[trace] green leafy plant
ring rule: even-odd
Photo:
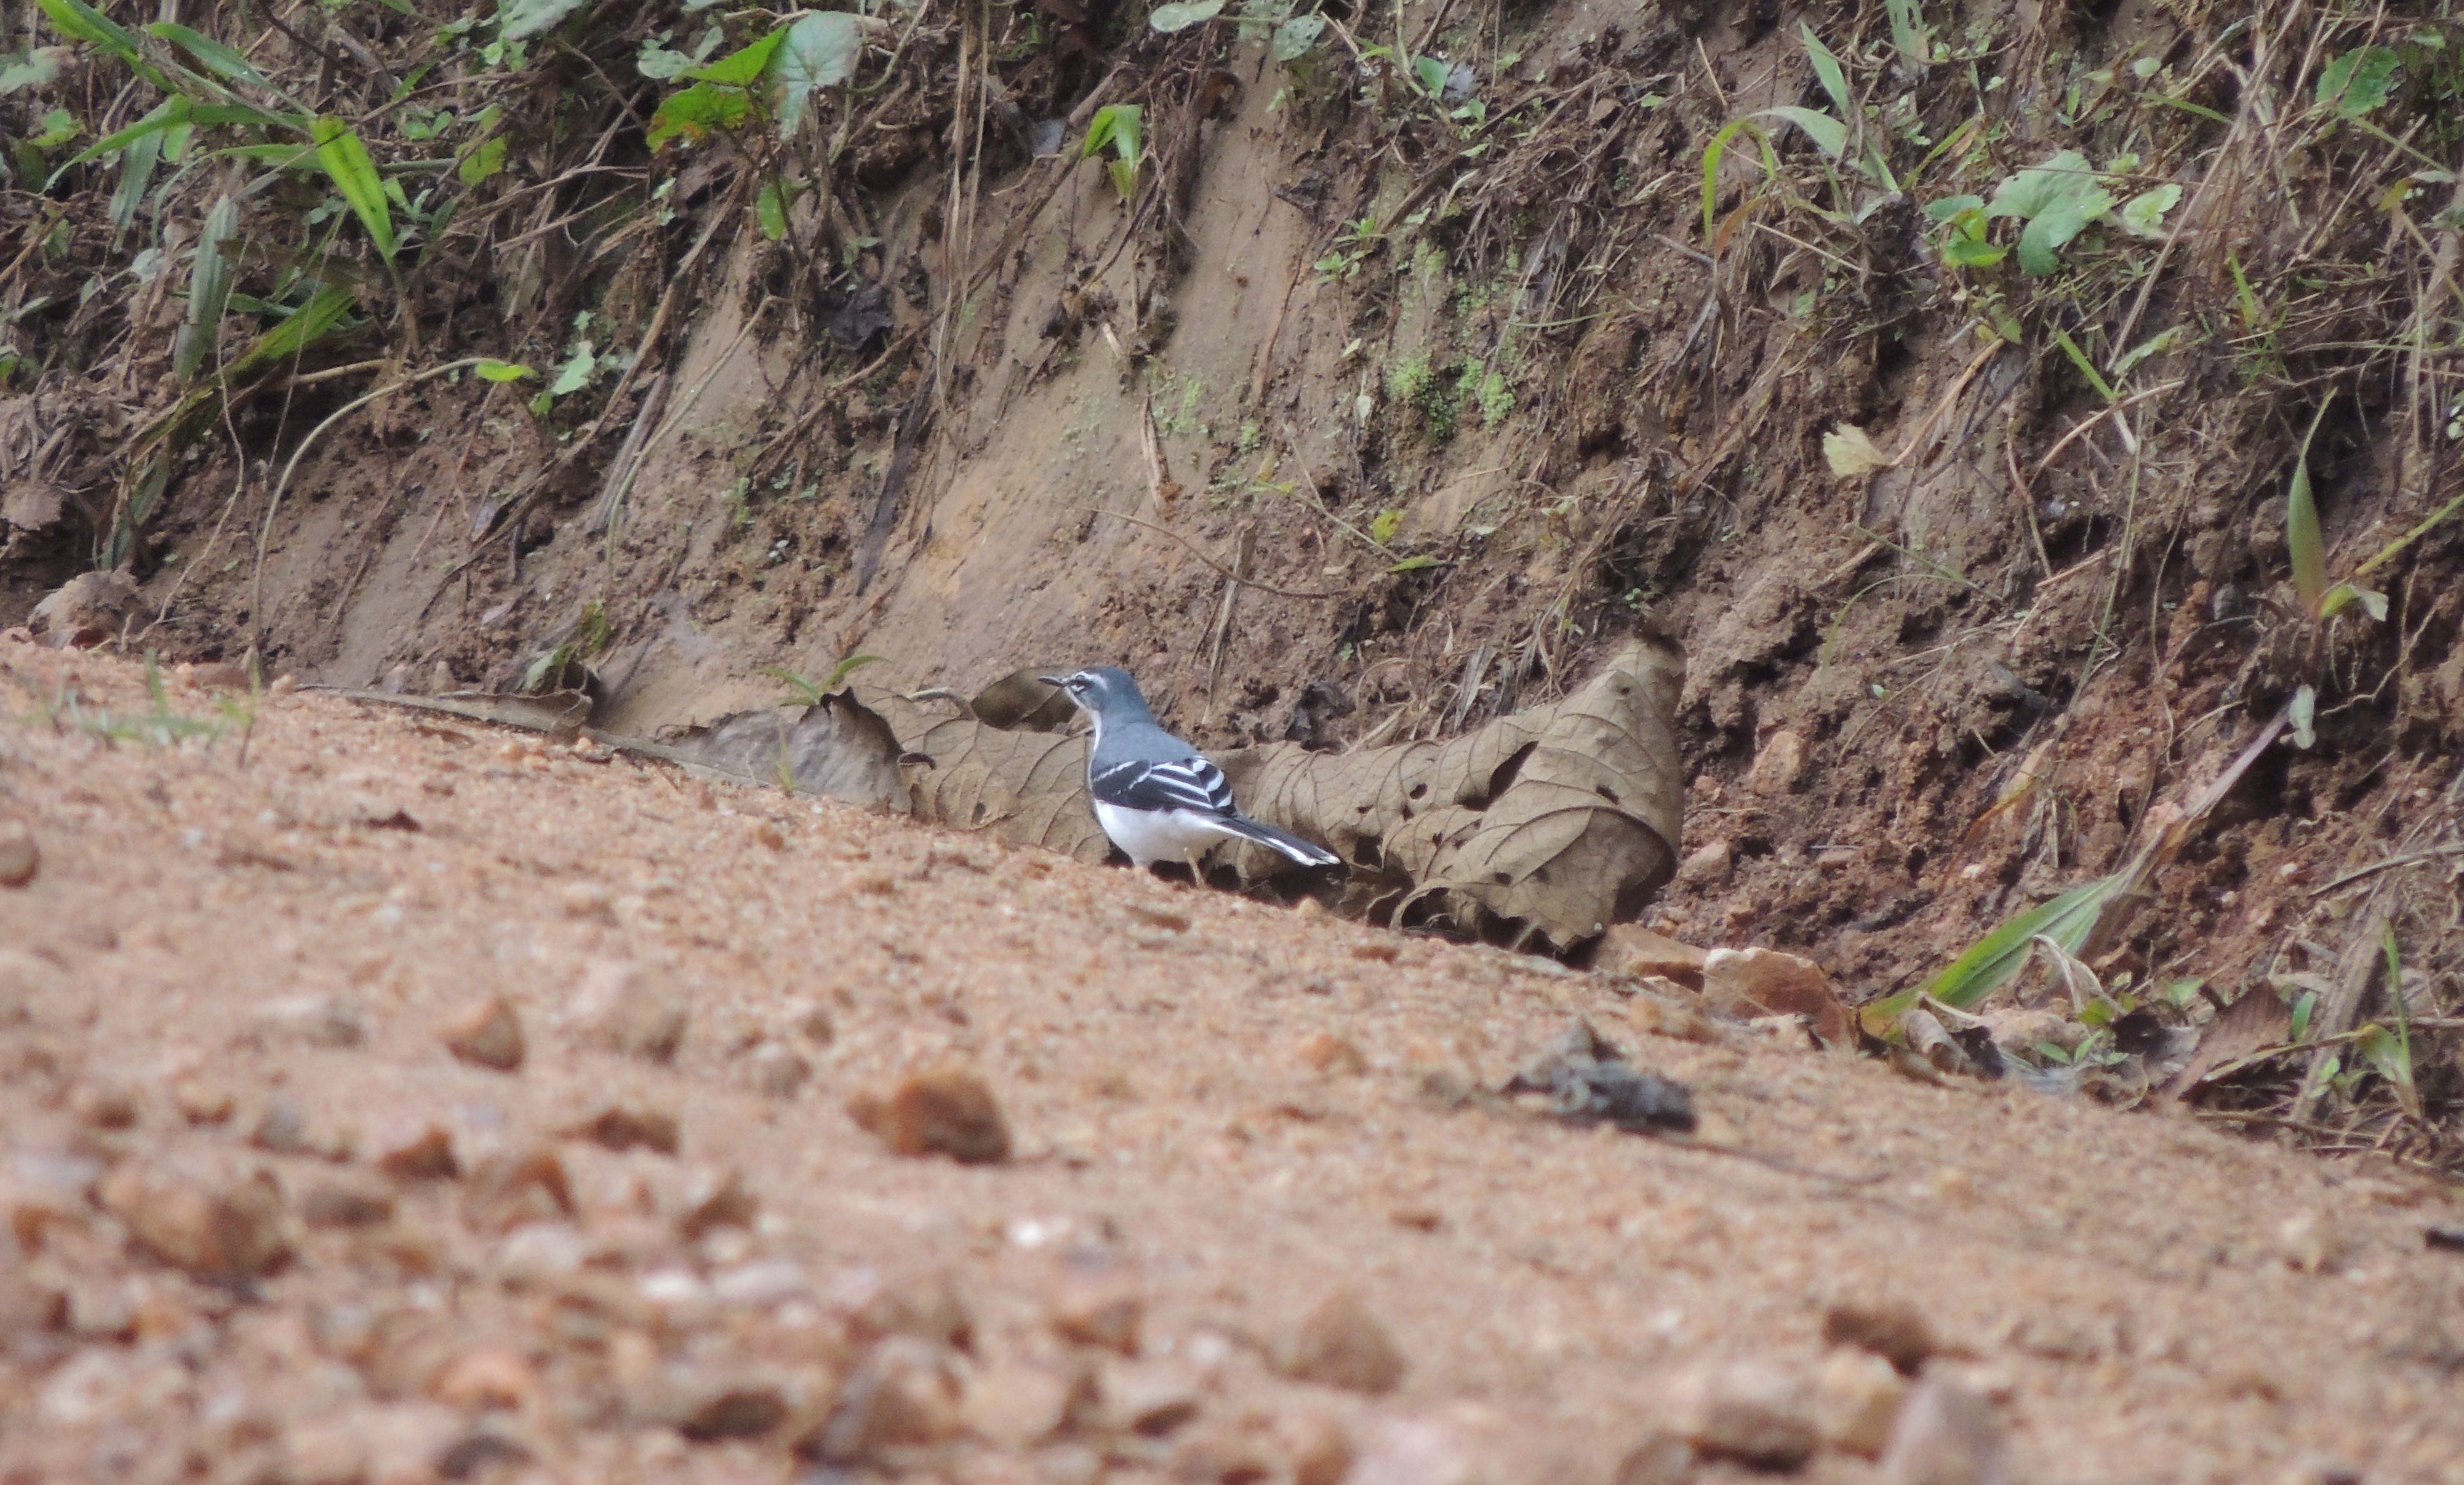
[[[1921,986],[1875,1001],[1860,1011],[1867,1030],[1877,1035],[1887,1035],[1899,1017],[1927,997],[1961,1010],[1979,1004],[2022,969],[2041,938],[2066,956],[2076,954],[2109,903],[2128,889],[2137,874],[2126,869],[2077,887],[2009,920],[1991,931]]]
[[[1225,0],[1171,0],[1165,4],[1159,5],[1150,13],[1149,22],[1152,29],[1160,33],[1175,33],[1216,18],[1224,9]]]
[[[1126,203],[1134,196],[1142,158],[1142,107],[1132,104],[1110,104],[1099,108],[1091,118],[1080,152],[1081,160],[1094,158],[1109,149],[1114,158],[1105,164],[1119,199]]]

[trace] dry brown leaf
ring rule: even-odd
[[[1634,916],[1673,872],[1684,799],[1673,726],[1684,660],[1670,642],[1639,639],[1619,652],[1592,682],[1560,701],[1505,718],[1447,742],[1417,742],[1333,755],[1287,743],[1216,754],[1246,813],[1331,847],[1370,878],[1347,893],[1346,909],[1415,921],[1441,920],[1466,932],[1532,932],[1563,950]],[[937,716],[886,695],[873,698],[909,752],[932,761],[909,775],[918,817],[1097,860],[1109,853],[1084,794],[1084,739],[994,729],[971,719]],[[1232,858],[1244,879],[1264,878],[1288,867],[1279,855],[1242,845]]]
[[[875,698],[910,759],[906,771],[909,800],[917,818],[962,830],[981,831],[1009,843],[1045,847],[1090,863],[1104,860],[1111,849],[1093,815],[1085,788],[1087,738],[1042,731],[1005,731],[963,716],[935,715],[921,706],[886,694]]]
[[[1822,445],[1826,459],[1833,473],[1841,478],[1859,478],[1894,465],[1895,460],[1881,450],[1863,429],[1854,424],[1841,423],[1823,436]]]
[[[1066,730],[1076,717],[1076,708],[1067,693],[1042,679],[1045,676],[1065,674],[1075,667],[1058,665],[1023,667],[986,687],[972,698],[968,707],[977,719],[995,728],[1057,732]]]
[[[869,808],[899,809],[907,807],[909,791],[899,770],[900,747],[890,726],[879,714],[844,692],[825,696],[815,705],[790,705],[735,714],[674,742],[672,756],[701,767],[754,782],[790,785],[796,792],[825,795]]]

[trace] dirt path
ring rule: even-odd
[[[1815,1428],[1808,1479],[1924,1478],[1859,1456],[1842,1403],[1887,1404],[1890,1368],[1823,1340],[1853,1306],[1907,1305],[1937,1338],[1924,1374],[1988,1398],[2018,1480],[2464,1479],[2464,1256],[2424,1244],[2458,1208],[2408,1178],[2239,1143],[2182,1122],[2003,1091],[1932,1087],[1744,1031],[1706,1045],[1636,1033],[1610,981],[1061,861],[826,805],[713,788],[605,756],[299,694],[267,697],[249,734],[188,676],[171,676],[159,709],[128,664],[12,645],[0,650],[0,812],[31,827],[40,870],[0,897],[0,1479],[559,1479],[1340,1480],[1429,1483],[1728,1478],[1741,1465],[1625,1456],[1656,1430],[1744,1430],[1788,1453]],[[1865,1185],[1547,1119],[1482,1097],[1579,1014],[1694,1093],[1704,1133]],[[1007,1120],[1005,1164],[899,1157],[848,1115],[849,1097],[954,1065],[979,1070]],[[964,1107],[922,1098],[927,1135],[983,1138]],[[1755,1386],[1824,1379],[1754,1415]],[[501,994],[523,1044],[470,1010]],[[219,735],[162,743],[177,718],[217,721]]]

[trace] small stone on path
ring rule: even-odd
[[[526,1054],[526,1044],[518,1014],[503,995],[494,995],[449,1017],[439,1028],[439,1035],[452,1055],[466,1062],[504,1072],[519,1069]]]
[[[924,1071],[902,1079],[888,1094],[861,1093],[849,1100],[848,1111],[857,1123],[882,1140],[896,1154],[913,1157],[942,1153],[963,1164],[1000,1164],[1011,1155],[1011,1137],[998,1102],[984,1079],[970,1070],[953,1067]]]
[[[1387,1393],[1399,1384],[1406,1370],[1406,1360],[1390,1333],[1356,1295],[1347,1291],[1332,1295],[1311,1309],[1277,1347],[1274,1359],[1278,1369],[1296,1380],[1372,1394]]]

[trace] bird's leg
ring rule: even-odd
[[[1208,881],[1203,865],[1206,848],[1200,846],[1193,846],[1184,849],[1183,856],[1190,869],[1193,889],[1203,889]]]

